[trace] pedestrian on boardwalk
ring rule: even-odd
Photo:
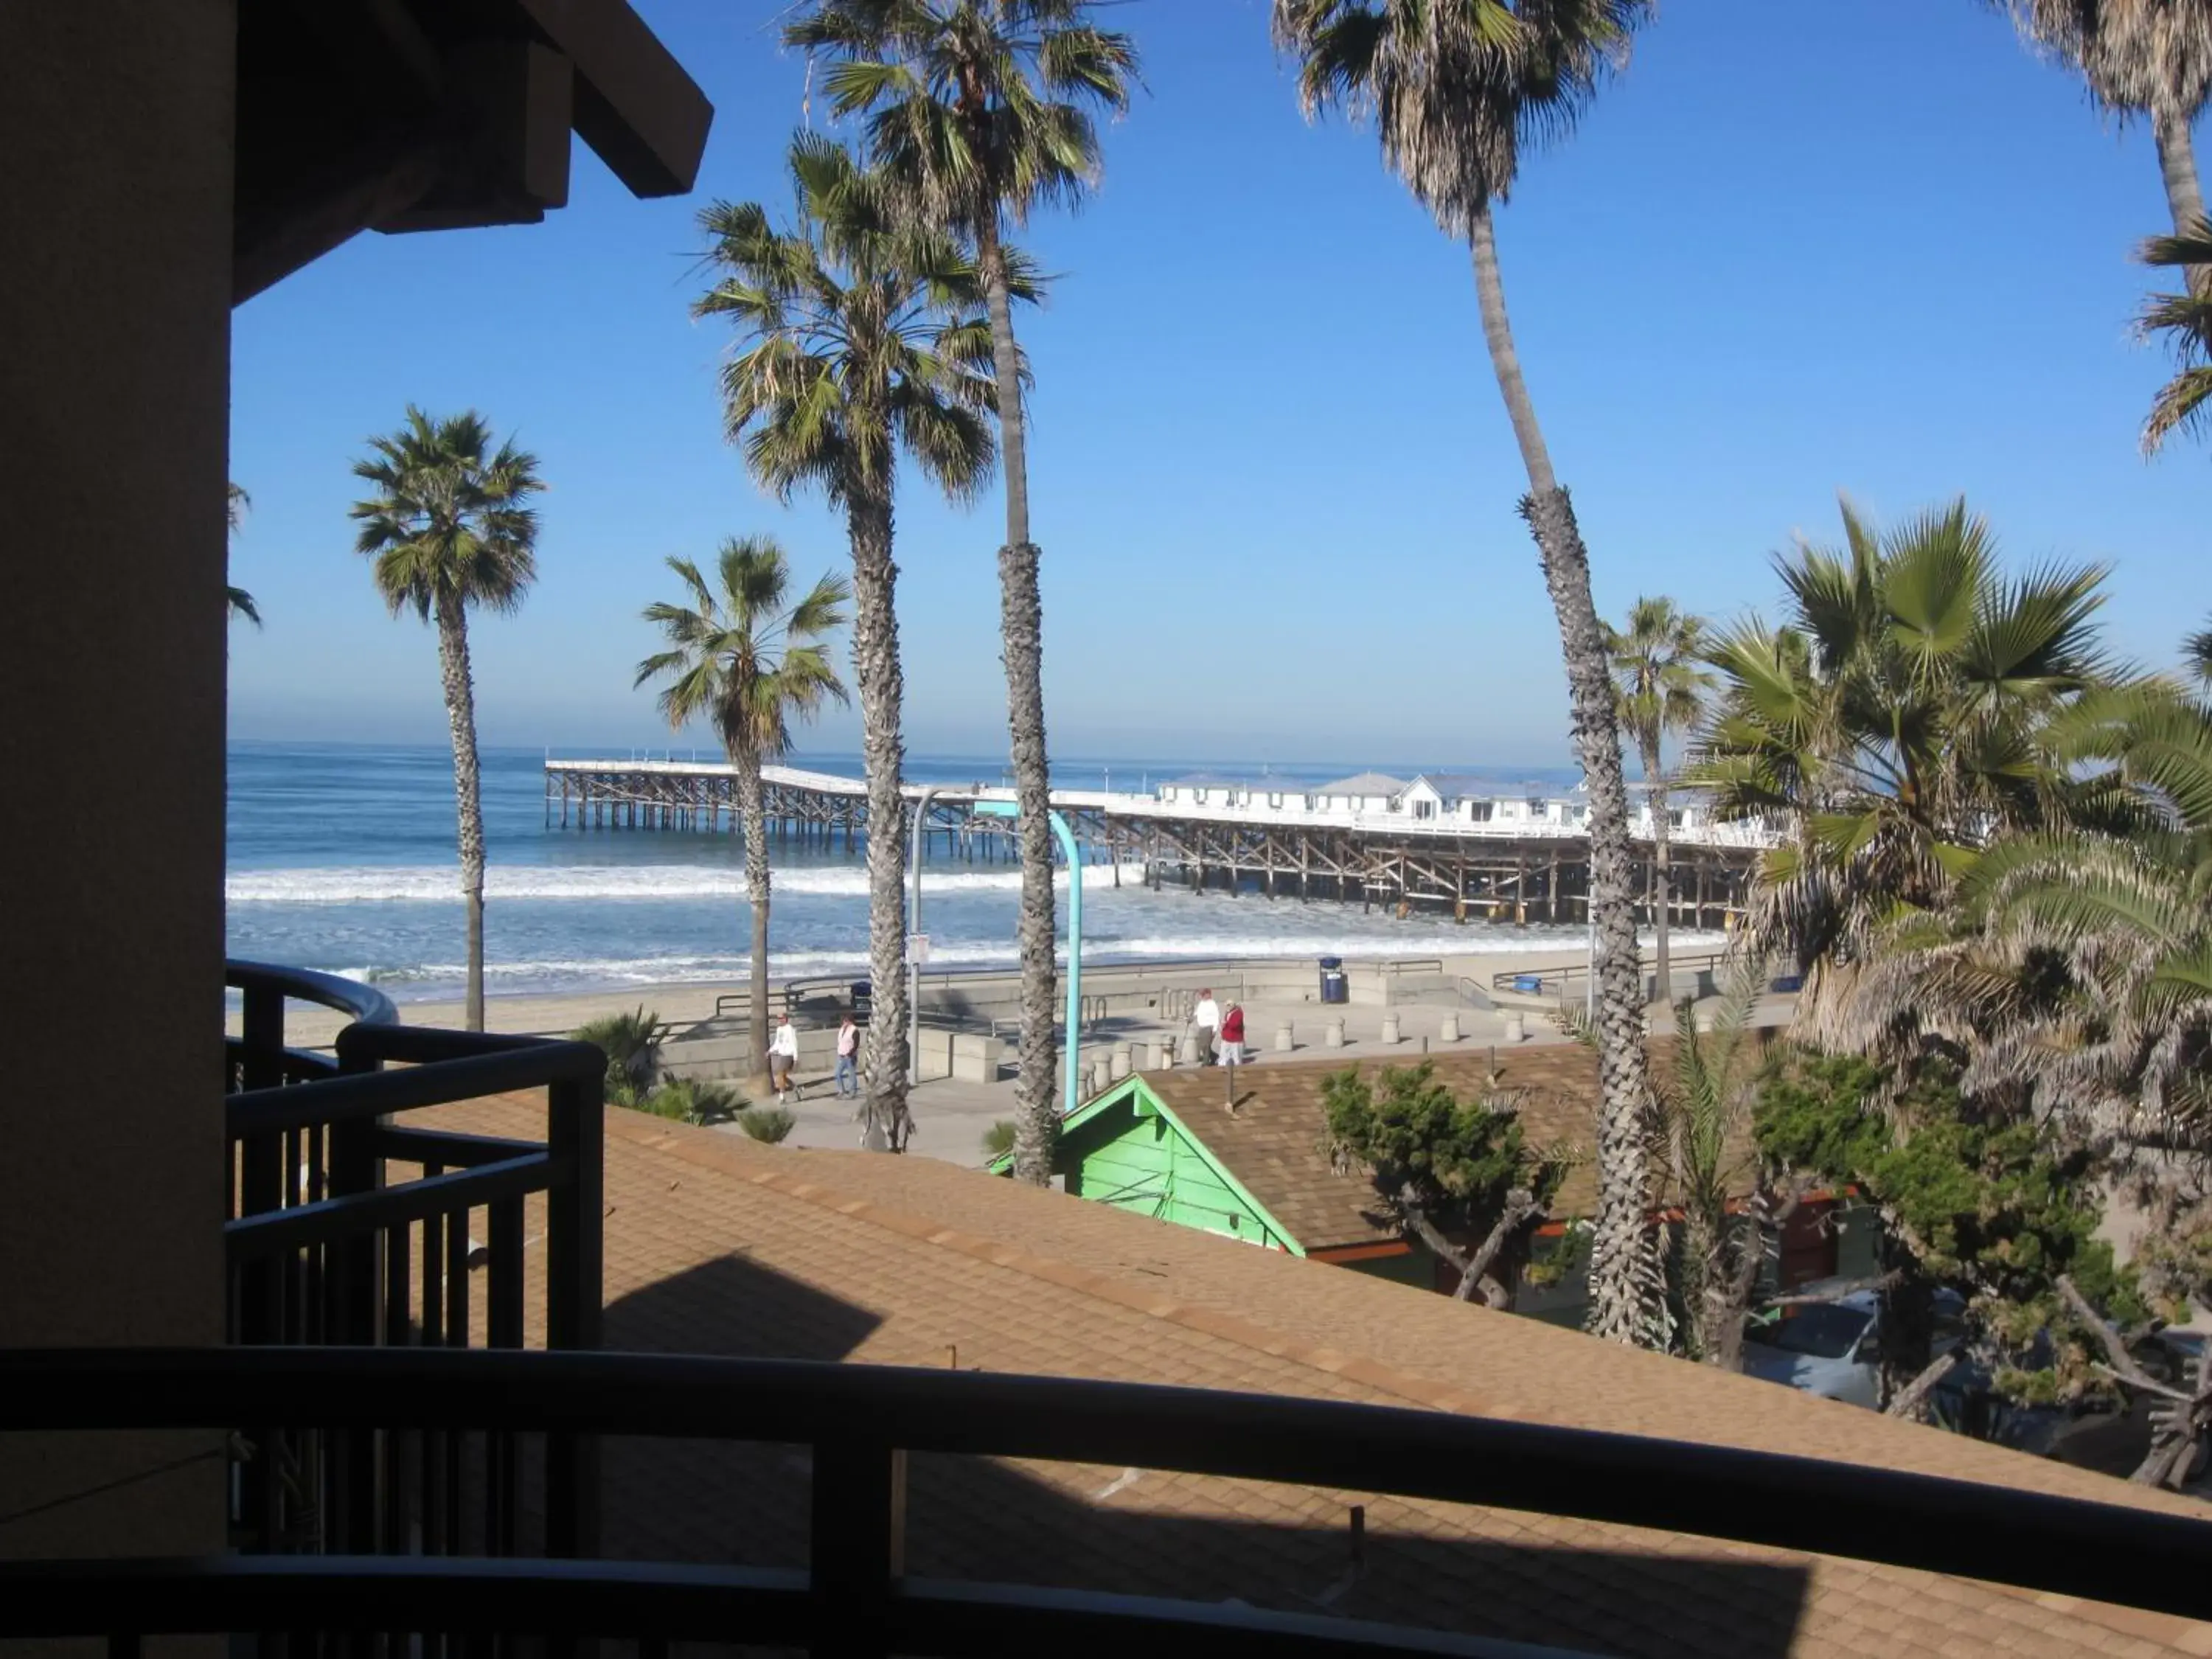
[[[1219,1038],[1219,1056],[1221,1064],[1233,1067],[1243,1061],[1244,1015],[1240,1005],[1231,1003],[1221,1021]]]
[[[1210,1065],[1215,1062],[1216,1042],[1221,1021],[1221,1010],[1208,987],[1200,990],[1192,1017],[1196,1033],[1199,1061],[1202,1065]]]
[[[779,1105],[783,1103],[798,1054],[798,1034],[787,1014],[781,1015],[767,1054],[772,1085]]]
[[[857,1097],[857,1027],[852,1012],[848,1011],[843,1016],[836,1037],[836,1081],[839,1098]]]

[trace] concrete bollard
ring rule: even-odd
[[[1177,1048],[1177,1062],[1185,1065],[1197,1065],[1199,1059],[1198,1038],[1194,1029],[1187,1029],[1180,1037]]]
[[[1437,1041],[1446,1043],[1455,1043],[1461,1040],[1459,1018],[1456,1012],[1446,1014],[1442,1018]]]
[[[1173,1063],[1172,1047],[1167,1039],[1162,1036],[1154,1036],[1146,1045],[1146,1069],[1155,1071],[1170,1068]]]
[[[1340,1048],[1345,1046],[1345,1021],[1340,1018],[1329,1021],[1325,1030],[1324,1046],[1329,1048]]]
[[[1273,1047],[1276,1052],[1287,1054],[1294,1051],[1295,1045],[1293,1024],[1285,1022],[1278,1026],[1275,1034]]]
[[[1401,1041],[1401,1017],[1395,1011],[1385,1012],[1382,1017],[1380,1040],[1383,1045],[1396,1045]]]
[[[1508,1044],[1518,1044],[1525,1039],[1525,1021],[1523,1014],[1517,1011],[1506,1015],[1504,1022],[1504,1040]]]
[[[1115,1081],[1127,1078],[1133,1069],[1133,1043],[1124,1042],[1115,1045],[1110,1054],[1110,1076]]]

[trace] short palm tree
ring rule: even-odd
[[[791,603],[789,568],[784,551],[771,538],[752,537],[724,541],[713,584],[690,559],[670,556],[666,565],[686,585],[688,603],[654,602],[642,615],[661,629],[671,647],[640,662],[635,684],[667,677],[657,702],[673,730],[702,717],[713,723],[733,769],[744,838],[751,930],[750,990],[747,1010],[753,1072],[764,1071],[769,1039],[769,941],[771,886],[762,766],[789,752],[792,719],[811,720],[826,702],[846,702],[847,691],[818,641],[846,622],[847,584],[824,574],[804,596]]]
[[[1099,153],[1091,109],[1125,110],[1137,58],[1127,36],[1097,26],[1090,0],[817,0],[784,32],[786,42],[835,58],[824,85],[839,115],[869,111],[868,150],[934,226],[962,238],[975,252],[992,331],[994,378],[1006,483],[1006,535],[1000,551],[1003,643],[1023,878],[1018,939],[1023,987],[1016,1178],[1048,1184],[1058,1124],[1054,1079],[1055,992],[1054,855],[1042,665],[1040,549],[1030,540],[1022,358],[1012,326],[1012,300],[1036,297],[1036,279],[1005,239],[1006,222],[1022,222],[1039,201],[1075,202],[1098,172]]]
[[[1717,683],[1702,665],[1704,619],[1681,611],[1668,597],[1639,598],[1632,607],[1625,629],[1604,629],[1617,689],[1620,725],[1637,745],[1653,821],[1655,889],[1656,975],[1661,1001],[1672,1003],[1668,912],[1672,896],[1669,850],[1669,780],[1663,753],[1666,738],[1691,732],[1702,720],[1705,693]]]
[[[467,908],[467,1029],[483,1030],[484,839],[466,615],[472,606],[506,613],[518,608],[535,577],[536,511],[528,503],[543,488],[535,457],[507,441],[495,448],[489,424],[475,411],[435,419],[411,404],[398,431],[369,440],[371,453],[352,468],[376,493],[353,504],[349,514],[359,526],[356,550],[372,559],[376,589],[395,617],[408,608],[436,626],[443,690],[453,751],[463,896]]]
[[[867,781],[872,1010],[864,1071],[871,1142],[902,1148],[909,1128],[903,898],[902,676],[896,615],[892,510],[901,452],[954,501],[969,501],[988,483],[996,453],[989,423],[991,337],[975,263],[948,236],[896,215],[890,183],[831,140],[802,132],[788,152],[798,208],[792,228],[778,230],[760,204],[714,204],[701,213],[718,280],[694,306],[695,315],[729,317],[744,343],[721,372],[726,428],[754,478],[784,501],[803,487],[819,488],[846,517],[854,567],[854,651]]]
[[[233,619],[242,617],[258,627],[262,623],[255,601],[249,592],[234,585],[226,584],[227,615]],[[241,486],[231,482],[228,486],[227,521],[230,533],[234,536],[239,531],[245,514],[251,507],[250,496]]]
[[[2155,453],[2178,427],[2201,434],[2207,400],[2212,398],[2212,294],[2192,275],[2186,292],[2154,295],[2147,301],[2138,319],[2138,330],[2146,336],[2163,336],[2180,365],[2179,373],[2160,390],[2145,425],[2142,441],[2146,453]],[[2192,273],[2212,269],[2212,223],[2201,216],[2189,222],[2183,234],[2148,240],[2139,256],[2144,264],[2160,267],[2183,266]]]
[[[2001,0],[2029,43],[2059,57],[2080,73],[2094,104],[2124,118],[2142,114],[2150,121],[2174,232],[2182,236],[2207,215],[2193,151],[2192,127],[2212,93],[2212,0]]]
[[[1960,501],[1910,520],[1887,535],[1845,502],[1844,549],[1801,548],[1776,564],[1789,593],[1790,619],[1778,629],[1754,617],[1719,633],[1707,655],[1721,677],[1722,696],[1685,775],[1709,791],[1720,817],[1779,819],[1790,835],[1761,865],[1751,930],[1759,950],[1789,956],[1808,973],[1800,1023],[1822,1046],[1863,1053],[1876,1044],[1854,981],[1902,917],[1938,911],[1954,899],[1957,878],[1999,831],[2069,821],[2096,809],[2097,785],[2074,776],[2056,744],[2053,721],[2112,675],[2095,633],[2105,572],[2100,568],[2049,566],[2010,578],[2000,567],[1990,528]]]
[[[1276,41],[1300,59],[1300,100],[1310,115],[1333,106],[1374,115],[1386,161],[1449,235],[1468,240],[1486,344],[1530,484],[1520,509],[1532,529],[1561,635],[1577,751],[1589,792],[1590,888],[1599,994],[1597,1039],[1602,1107],[1598,1138],[1599,1211],[1592,1242],[1590,1329],[1620,1341],[1651,1340],[1647,1161],[1640,1126],[1648,1095],[1639,956],[1633,912],[1633,854],[1609,659],[1590,589],[1589,562],[1568,493],[1559,483],[1517,359],[1498,263],[1492,210],[1510,196],[1523,144],[1569,130],[1648,9],[1636,0],[1273,0]]]

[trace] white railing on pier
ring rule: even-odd
[[[1060,808],[1126,818],[1184,821],[1265,828],[1336,830],[1366,835],[1406,835],[1449,841],[1587,842],[1587,825],[1547,819],[1505,818],[1480,821],[1446,817],[1420,818],[1404,811],[1326,811],[1296,806],[1204,805],[1162,801],[1154,794],[1097,790],[1054,789],[1051,800]],[[726,763],[629,760],[547,760],[549,775],[623,775],[670,777],[729,777],[734,769]],[[1669,831],[1669,842],[1683,847],[1764,849],[1780,844],[1779,834],[1757,823],[1728,822],[1680,825]],[[864,780],[799,768],[769,764],[763,768],[763,781],[782,787],[850,799],[866,795]],[[1016,799],[1012,787],[972,782],[930,785],[936,803],[944,806]],[[903,799],[918,800],[923,786],[909,783],[901,787]],[[1639,823],[1633,830],[1640,840],[1650,839],[1650,825]]]

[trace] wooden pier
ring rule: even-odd
[[[1579,922],[1588,918],[1588,841],[1580,829],[1431,821],[1244,805],[1209,810],[1166,803],[1153,795],[1070,789],[1053,795],[1085,848],[1121,883],[1124,866],[1140,868],[1147,885],[1249,894],[1265,899],[1320,900],[1520,925]],[[545,822],[549,829],[739,833],[733,770],[725,763],[675,761],[550,760],[545,764]],[[1670,835],[1671,921],[1685,927],[1717,928],[1743,912],[1756,860],[1772,838],[1741,825],[1704,825]],[[868,829],[866,786],[857,779],[784,767],[763,769],[771,844],[856,853]],[[975,815],[977,802],[1012,800],[1013,790],[978,781],[968,785],[903,786],[905,835],[926,794],[925,840],[933,856],[970,863],[1012,863],[1018,856],[1008,819]],[[1641,841],[1635,875],[1647,921],[1658,902],[1655,866]]]

